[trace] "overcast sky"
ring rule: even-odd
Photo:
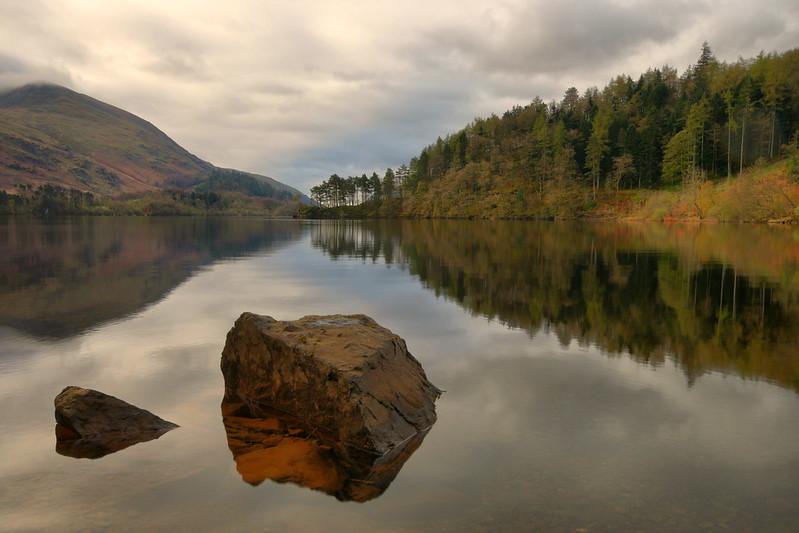
[[[398,165],[419,152],[422,147],[474,118],[526,103],[538,95],[547,100],[560,98],[567,87],[603,86],[615,73],[639,74],[648,67],[671,64],[681,71],[697,58],[702,41],[706,39],[721,60],[799,46],[799,0],[671,1],[667,0],[525,1],[509,0],[343,1],[266,1],[230,0],[207,2],[180,0],[92,1],[0,0],[0,87],[35,81],[57,82],[130,111],[156,124],[184,147],[215,164],[269,175],[304,190],[334,172],[347,175]]]

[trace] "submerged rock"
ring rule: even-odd
[[[258,485],[267,479],[279,483],[292,483],[329,494],[341,501],[365,502],[381,495],[388,487],[397,475],[406,461],[421,444],[427,432],[423,430],[385,455],[379,456],[368,453],[361,453],[315,435],[309,435],[307,431],[293,423],[277,415],[265,418],[253,418],[242,404],[225,402],[222,406],[223,421],[229,446],[239,473],[244,481],[252,485]]]
[[[137,443],[155,439],[178,426],[155,415],[121,400],[98,391],[68,385],[55,399],[56,437],[56,451],[63,455],[79,458],[98,458],[123,449]]]
[[[243,313],[228,334],[221,362],[225,383],[225,403],[243,403],[250,417],[267,418],[278,412],[309,434],[331,443],[345,456],[357,451],[379,457],[388,454],[429,429],[436,419],[434,402],[442,392],[429,382],[419,362],[409,353],[403,340],[365,315],[307,316],[295,321],[278,321],[270,317]]]

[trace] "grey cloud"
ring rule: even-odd
[[[375,79],[375,72],[364,69],[337,69],[330,72],[330,76],[334,79],[345,82],[352,83],[372,83],[380,80]]]
[[[597,2],[543,2],[525,5],[508,11],[502,22],[486,20],[487,28],[478,31],[473,27],[458,26],[438,28],[428,33],[418,47],[433,51],[438,57],[439,63],[461,63],[468,68],[485,74],[500,73],[555,74],[581,68],[594,68],[615,61],[645,43],[670,41],[690,22],[702,5],[694,2],[670,2],[650,1],[621,5],[615,2],[604,0]]]
[[[302,94],[306,91],[300,87],[283,82],[271,81],[268,81],[254,84],[249,87],[253,92],[266,95],[289,96],[297,96]]]
[[[160,18],[149,15],[141,15],[133,19],[130,23],[128,34],[132,42],[147,49],[151,58],[142,66],[144,70],[164,76],[200,81],[209,80],[211,76],[211,69],[206,57],[210,43],[205,36],[185,26],[181,20],[167,17]]]
[[[67,86],[73,86],[73,80],[70,72],[57,66],[46,64],[34,64],[28,63],[14,57],[0,54],[0,89],[5,89],[17,87],[24,84],[42,82],[55,83]]]
[[[45,2],[38,0],[17,1],[11,0],[0,0],[0,45],[7,53],[19,55],[26,60],[35,62],[51,60],[53,56],[36,54],[43,48],[57,50],[56,56],[75,64],[83,64],[90,58],[89,47],[85,43],[62,34],[59,25],[66,23],[52,6],[52,2]]]
[[[714,45],[717,51],[726,52],[733,56],[742,55],[741,50],[752,50],[767,45],[767,41],[774,36],[779,35],[786,31],[786,20],[784,12],[776,12],[763,9],[755,9],[749,17],[739,12],[731,16],[726,17],[722,16],[724,23],[715,28],[712,37],[708,38]],[[797,35],[796,29],[793,35]],[[794,9],[795,14],[798,9]]]
[[[157,59],[148,63],[144,68],[154,73],[168,76],[198,80],[208,79],[209,75],[205,61],[201,58],[194,57],[189,55],[173,53],[166,53]]]
[[[15,58],[2,54],[0,54],[0,76],[12,74],[19,74],[25,71],[25,66],[22,62]]]
[[[334,124],[328,134],[323,136],[323,140],[311,148],[292,155],[282,174],[290,178],[301,187],[308,188],[333,173],[352,175],[376,171],[380,173],[388,167],[398,166],[420,151],[423,146],[441,136],[462,127],[464,123],[474,118],[474,95],[463,80],[442,81],[428,86],[395,86],[388,90],[387,102],[376,109],[369,124],[364,126],[342,123]],[[352,106],[358,106],[359,102],[357,96],[348,103]]]
[[[150,15],[141,15],[129,22],[129,35],[144,45],[159,53],[178,51],[191,54],[198,54],[207,49],[209,43],[205,41],[204,36],[186,27],[185,23],[179,19],[170,17],[158,17]]]

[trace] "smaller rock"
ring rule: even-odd
[[[56,438],[56,451],[60,454],[77,458],[98,458],[138,443],[156,439],[165,433],[179,426],[117,398],[98,391],[69,385],[55,398]]]

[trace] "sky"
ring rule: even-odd
[[[781,51],[799,45],[799,3],[795,0],[671,0],[490,0],[383,1],[227,0],[223,1],[153,0],[0,0],[0,88],[32,82],[58,83],[120,107],[149,120],[190,151],[214,164],[268,175],[305,191],[331,174],[353,175],[403,164],[438,137],[461,128],[476,116],[486,116],[540,98],[559,100],[568,87],[602,87],[617,74],[639,75],[651,66],[671,65],[682,71],[697,59],[702,41],[707,40],[719,59],[731,61],[763,51]]]

